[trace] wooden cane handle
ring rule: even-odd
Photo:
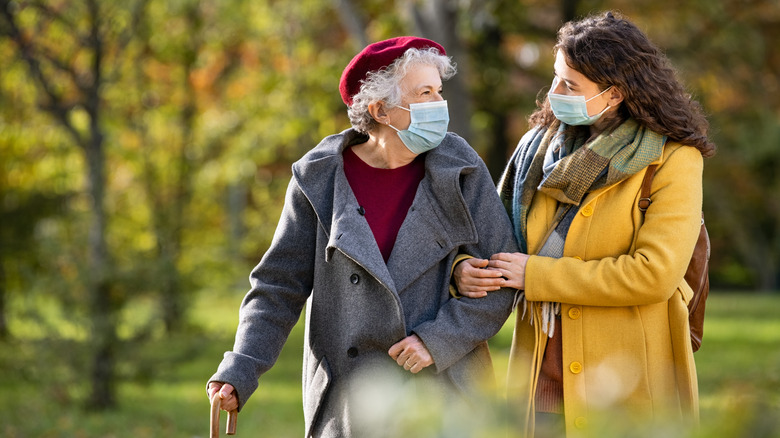
[[[222,399],[217,392],[212,398],[211,403],[210,430],[210,438],[219,438],[219,426],[220,418],[219,420]],[[226,433],[228,435],[235,435],[237,422],[237,410],[233,410],[228,412],[227,418]]]

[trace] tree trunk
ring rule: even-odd
[[[20,56],[28,66],[33,80],[37,82],[46,101],[44,108],[65,130],[85,154],[88,176],[88,191],[91,203],[88,237],[88,265],[86,284],[89,301],[89,312],[91,321],[90,346],[93,353],[90,375],[91,391],[86,404],[91,408],[100,410],[115,407],[115,356],[117,340],[116,329],[116,315],[120,302],[112,292],[112,279],[113,271],[106,240],[105,176],[104,138],[100,116],[102,110],[100,91],[103,84],[102,63],[105,47],[102,38],[100,9],[97,0],[86,0],[90,30],[88,37],[79,40],[85,50],[91,52],[90,80],[77,85],[84,97],[81,103],[89,118],[88,133],[82,134],[72,122],[71,111],[80,105],[65,102],[59,88],[40,65],[47,58],[34,49],[35,40],[23,36],[16,16],[7,0],[0,0],[0,13],[5,20],[3,33],[13,40],[18,47]],[[78,73],[72,70],[71,77],[77,77]]]
[[[357,53],[369,44],[365,31],[365,23],[358,9],[352,0],[334,0],[334,5],[344,27],[353,39],[356,52]]]
[[[504,40],[503,31],[493,22],[484,22],[478,30],[472,44],[473,53],[480,61],[480,70],[474,73],[482,76],[482,80],[470,81],[477,84],[474,93],[481,96],[479,111],[488,115],[489,122],[483,157],[494,182],[498,180],[506,164],[507,158],[507,151],[514,146],[516,139],[509,140],[507,136],[508,119],[512,102],[507,99],[504,91],[508,86],[508,73],[511,68],[511,64],[502,51]]]
[[[91,343],[93,351],[91,378],[91,393],[86,404],[93,409],[106,409],[115,406],[115,356],[117,341],[116,326],[118,302],[112,295],[111,281],[112,271],[106,240],[105,185],[106,184],[103,136],[99,121],[97,91],[90,99],[94,105],[88,108],[91,118],[89,143],[85,149],[86,161],[88,165],[89,193],[92,201],[91,212],[91,223],[88,239],[88,260],[91,276],[88,280],[92,326]],[[100,60],[101,56],[95,56],[97,64]]]
[[[7,323],[6,314],[7,313],[6,306],[7,286],[4,262],[4,257],[0,257],[0,341],[8,339],[10,334]]]
[[[435,41],[442,45],[448,54],[458,66],[458,74],[443,84],[447,99],[450,116],[449,130],[458,134],[467,141],[471,141],[472,134],[471,125],[471,118],[473,114],[470,92],[467,86],[469,74],[469,62],[467,52],[456,34],[458,14],[457,3],[446,0],[428,0],[418,7],[415,2],[409,2],[409,9],[414,22],[415,33],[421,36]]]
[[[90,117],[89,138],[85,151],[89,175],[89,191],[92,201],[92,222],[89,233],[89,260],[92,276],[89,289],[92,300],[91,317],[93,322],[92,345],[94,349],[92,376],[92,389],[87,405],[94,409],[107,409],[115,406],[115,356],[117,345],[116,325],[119,302],[112,292],[111,282],[113,271],[106,239],[107,217],[105,209],[105,188],[106,184],[104,140],[100,117],[101,109],[100,89],[102,84],[102,63],[104,46],[100,30],[100,11],[96,0],[89,0],[88,5],[91,22],[90,43],[93,50],[93,55],[91,71],[93,76],[91,87],[86,91],[85,108]]]
[[[192,166],[190,160],[190,150],[195,145],[195,123],[198,110],[195,91],[191,81],[191,75],[195,67],[203,42],[201,37],[203,24],[199,2],[193,2],[187,10],[186,17],[188,21],[190,39],[184,55],[183,70],[181,79],[185,92],[186,99],[180,114],[181,142],[177,159],[177,179],[169,211],[169,220],[164,221],[165,226],[158,235],[158,240],[162,245],[160,256],[164,267],[162,296],[163,306],[163,317],[166,329],[170,334],[181,328],[185,315],[185,291],[182,287],[178,263],[181,256],[182,234],[184,227],[185,210],[192,197]]]
[[[577,17],[577,10],[578,0],[561,0],[561,13],[562,19],[564,23],[573,20]]]
[[[759,273],[759,290],[763,292],[769,292],[778,290],[780,287],[780,269],[778,269],[777,264],[773,262],[772,258],[764,260],[763,266]]]

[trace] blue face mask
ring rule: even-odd
[[[610,107],[609,105],[599,113],[592,116],[588,116],[587,102],[599,96],[613,87],[611,86],[600,93],[586,100],[583,96],[574,96],[551,93],[558,85],[559,80],[556,76],[553,81],[551,90],[548,94],[548,99],[552,110],[556,118],[567,125],[591,125],[597,121]]]
[[[446,101],[429,102],[410,104],[408,109],[400,106],[398,107],[410,112],[411,122],[409,126],[406,130],[400,130],[391,125],[388,126],[396,130],[402,141],[410,151],[416,154],[420,154],[435,148],[440,144],[446,135],[449,121],[449,115]]]

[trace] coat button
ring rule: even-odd
[[[593,214],[594,210],[593,206],[589,204],[590,205],[586,205],[581,211],[582,214],[587,217],[591,216]]]
[[[363,216],[365,215],[365,210],[363,206],[359,206],[359,208],[357,210],[360,215]]]
[[[579,374],[582,370],[583,368],[581,363],[575,361],[570,364],[570,371],[574,374]]]
[[[357,274],[353,274],[350,276],[350,280],[352,284],[358,284],[360,280],[360,278]]]
[[[350,358],[354,358],[358,356],[358,349],[354,347],[350,347],[347,352],[348,357]]]
[[[569,309],[568,314],[569,317],[574,320],[578,319],[581,315],[581,311],[578,307],[573,307]]]
[[[575,427],[579,429],[584,429],[587,425],[587,419],[584,417],[579,417],[575,418],[574,423]]]

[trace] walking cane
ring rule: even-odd
[[[211,403],[210,432],[210,438],[219,438],[219,432],[220,414],[222,399],[217,392],[212,398]],[[228,411],[227,419],[226,432],[227,435],[235,435],[236,431],[237,417],[237,410]]]

